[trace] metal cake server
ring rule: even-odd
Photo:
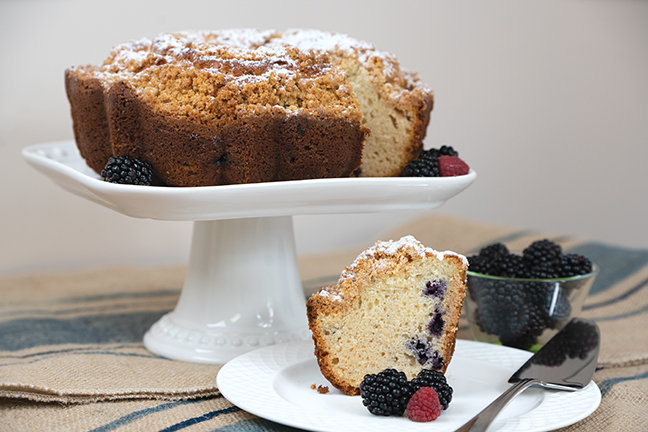
[[[494,401],[455,432],[484,432],[503,408],[516,396],[527,388],[534,385],[557,390],[575,391],[583,388],[591,381],[597,362],[600,344],[600,330],[594,321],[581,318],[574,318],[509,378],[508,383],[515,383]]]

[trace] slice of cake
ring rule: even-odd
[[[466,273],[468,262],[464,256],[449,251],[439,252],[424,246],[412,236],[406,236],[397,241],[379,242],[359,255],[353,263],[342,272],[337,285],[323,288],[308,300],[307,305],[309,324],[315,344],[315,351],[322,374],[334,386],[344,393],[351,395],[359,394],[359,385],[366,374],[374,374],[389,368],[403,371],[411,380],[423,369],[433,369],[445,372],[454,352],[457,328],[466,288]]]

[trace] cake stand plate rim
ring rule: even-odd
[[[29,164],[63,188],[75,194],[132,217],[174,221],[194,221],[244,218],[324,214],[369,213],[400,211],[429,210],[438,207],[470,186],[476,180],[476,172],[472,169],[468,175],[453,177],[335,178],[199,187],[157,187],[113,184],[104,181],[85,164],[78,151],[75,142],[70,140],[31,145],[23,149],[22,154]]]

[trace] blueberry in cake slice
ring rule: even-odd
[[[322,288],[307,301],[307,309],[309,324],[315,344],[315,352],[321,372],[330,383],[345,394],[359,395],[359,386],[365,375],[378,373],[389,368],[404,372],[408,379],[414,379],[422,369],[433,369],[444,373],[453,355],[459,318],[466,288],[466,273],[468,262],[464,256],[449,251],[439,252],[424,246],[412,236],[406,236],[397,241],[379,242],[359,255],[341,274],[337,285]]]

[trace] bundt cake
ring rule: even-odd
[[[309,325],[315,345],[315,353],[321,372],[330,383],[344,393],[351,395],[359,394],[359,385],[366,374],[375,374],[390,368],[403,372],[412,380],[423,369],[435,369],[444,373],[453,355],[458,323],[466,288],[467,258],[450,251],[441,252],[425,247],[412,236],[406,236],[397,241],[379,242],[359,255],[341,274],[337,285],[323,288],[308,299],[307,306]]]
[[[150,163],[156,176],[165,184],[173,186],[198,186],[331,177],[399,175],[405,165],[420,153],[433,101],[433,93],[415,73],[401,69],[395,57],[347,36],[312,30],[265,31],[241,29],[237,30],[169,33],[116,46],[101,66],[70,66],[65,74],[67,96],[70,102],[75,138],[81,154],[91,168],[100,173],[110,156],[128,155]]]

